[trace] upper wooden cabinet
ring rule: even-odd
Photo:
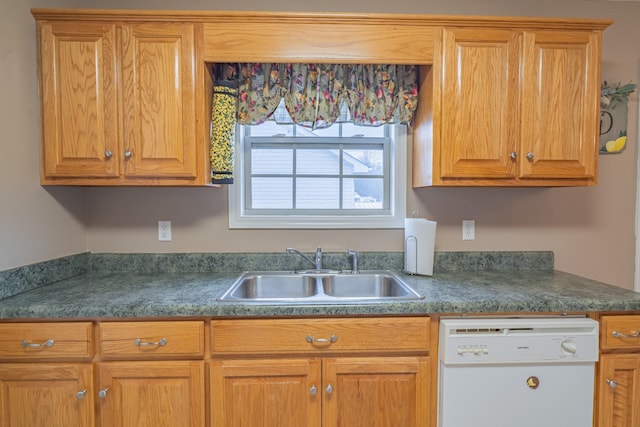
[[[574,30],[570,31],[486,28],[444,28],[435,43],[434,65],[421,67],[421,96],[414,139],[414,186],[570,186],[595,185],[597,174],[601,30]]]
[[[39,24],[41,54],[40,65],[42,127],[43,131],[41,180],[43,184],[106,185],[203,185],[207,149],[198,139],[204,132],[197,132],[196,95],[195,38],[194,24],[165,22],[136,24],[79,22],[44,22]]]
[[[63,9],[34,9],[39,36],[42,127],[42,184],[80,185],[209,185],[209,132],[212,80],[207,70],[212,64],[225,62],[380,63],[420,65],[419,107],[413,123],[413,186],[563,186],[596,184],[597,172],[601,37],[610,20],[330,13],[142,11]]]

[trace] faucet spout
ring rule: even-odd
[[[295,253],[299,255],[304,259],[313,265],[317,271],[322,270],[322,254],[320,246],[316,250],[315,257],[316,258],[312,259],[305,254],[294,248],[290,247],[286,248],[286,252],[289,256],[290,254]]]

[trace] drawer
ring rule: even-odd
[[[92,322],[30,322],[28,323],[0,323],[0,360],[21,360],[87,360],[91,358],[93,353],[92,334]]]
[[[188,358],[202,358],[204,354],[204,321],[156,321],[144,322],[102,322],[99,329],[100,333],[100,354],[102,359],[109,360],[124,359],[128,360],[137,359],[165,359]]]
[[[600,347],[604,350],[622,349],[633,350],[640,350],[640,315],[621,315],[617,316],[602,316],[601,320],[600,337]]]
[[[408,353],[427,353],[429,348],[429,317],[392,317],[394,318],[288,319],[213,320],[211,324],[212,354],[241,354],[252,355],[258,353],[266,354],[319,353]]]

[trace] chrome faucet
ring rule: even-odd
[[[313,260],[303,253],[298,250],[294,248],[288,247],[290,248],[286,248],[286,253],[290,255],[292,253],[296,253],[309,262],[314,265],[316,271],[322,270],[322,254],[321,247],[317,247],[314,260]]]
[[[358,251],[357,251],[353,249],[348,249],[347,254],[352,257],[352,273],[355,274],[359,273],[358,266]]]

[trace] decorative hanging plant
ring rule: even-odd
[[[619,83],[614,87],[610,87],[605,80],[601,88],[601,94],[600,103],[602,108],[615,108],[615,103],[623,101],[628,102],[629,94],[633,93],[638,85],[630,83],[623,85]]]
[[[627,107],[629,95],[635,91],[637,85],[630,83],[622,85],[619,82],[615,87],[609,86],[605,80],[601,87],[600,110],[600,153],[604,154],[619,153],[625,148],[627,140]]]

